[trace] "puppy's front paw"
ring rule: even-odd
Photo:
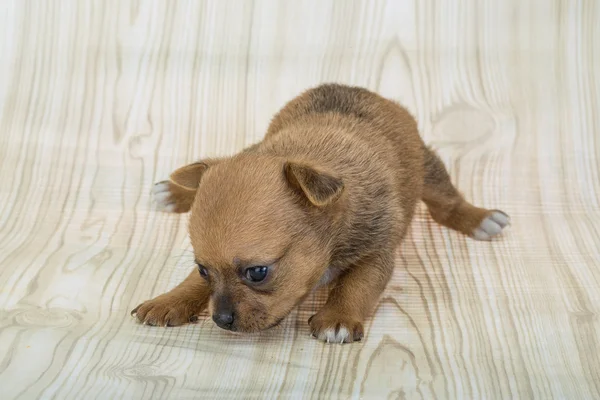
[[[364,335],[363,325],[359,320],[335,311],[323,309],[311,317],[308,322],[310,326],[312,335],[318,339],[330,343],[351,343],[355,341],[360,341]]]
[[[505,213],[499,210],[491,210],[488,215],[484,218],[478,227],[473,231],[471,235],[474,239],[487,241],[500,234],[510,223],[510,217]]]
[[[197,314],[201,308],[198,304],[183,301],[169,294],[164,294],[151,300],[144,302],[131,311],[131,315],[141,323],[152,326],[163,326],[170,327],[182,325],[186,323],[192,323],[198,320]]]

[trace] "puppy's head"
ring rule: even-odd
[[[190,165],[175,172],[171,178],[178,184],[196,190],[189,223],[189,232],[200,274],[207,282],[211,290],[209,309],[216,324],[225,329],[241,332],[249,332],[267,329],[277,324],[313,289],[328,266],[331,252],[330,229],[340,210],[339,204],[343,188],[343,182],[332,173],[311,165],[251,154],[242,154],[235,157],[214,163],[199,163]]]

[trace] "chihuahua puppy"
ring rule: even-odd
[[[322,341],[343,343],[361,340],[364,334],[364,321],[373,310],[393,271],[396,249],[407,231],[419,199],[424,200],[434,221],[478,240],[491,240],[509,224],[509,216],[501,211],[478,208],[466,201],[453,185],[442,160],[421,141],[415,120],[405,108],[366,89],[333,84],[327,84],[309,90],[289,102],[273,119],[263,140],[232,157],[208,159],[185,166],[173,172],[169,180],[155,184],[154,196],[163,211],[182,213],[190,211],[189,232],[198,268],[174,289],[136,307],[132,313],[140,322],[155,326],[175,326],[197,321],[197,315],[207,308],[219,328],[237,332],[261,331],[277,325],[317,286],[330,285],[328,301],[308,322],[313,335]]]

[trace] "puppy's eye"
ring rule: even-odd
[[[208,270],[203,266],[199,264],[198,265],[198,269],[201,276],[206,279],[208,276]]]
[[[251,282],[259,282],[263,281],[266,277],[268,273],[268,267],[264,266],[259,266],[255,267],[251,267],[246,269],[245,272],[245,277]]]

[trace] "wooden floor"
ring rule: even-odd
[[[0,9],[0,391],[1,399],[297,398],[430,399],[600,399],[600,2],[567,0],[340,1],[246,1],[4,0]],[[186,234],[186,218],[156,212],[150,200],[150,186],[178,166],[201,157],[233,153],[261,138],[271,117],[284,102],[310,86],[333,81],[365,86],[403,103],[417,116],[424,138],[439,150],[459,188],[477,205],[505,209],[512,217],[513,226],[502,239],[489,243],[475,242],[434,224],[421,208],[398,254],[396,272],[367,328],[366,341],[351,345],[325,345],[310,338],[306,321],[324,301],[324,293],[317,293],[274,330],[253,336],[231,336],[207,321],[181,328],[154,328],[136,324],[128,312],[140,302],[168,290],[186,276],[193,263]]]

